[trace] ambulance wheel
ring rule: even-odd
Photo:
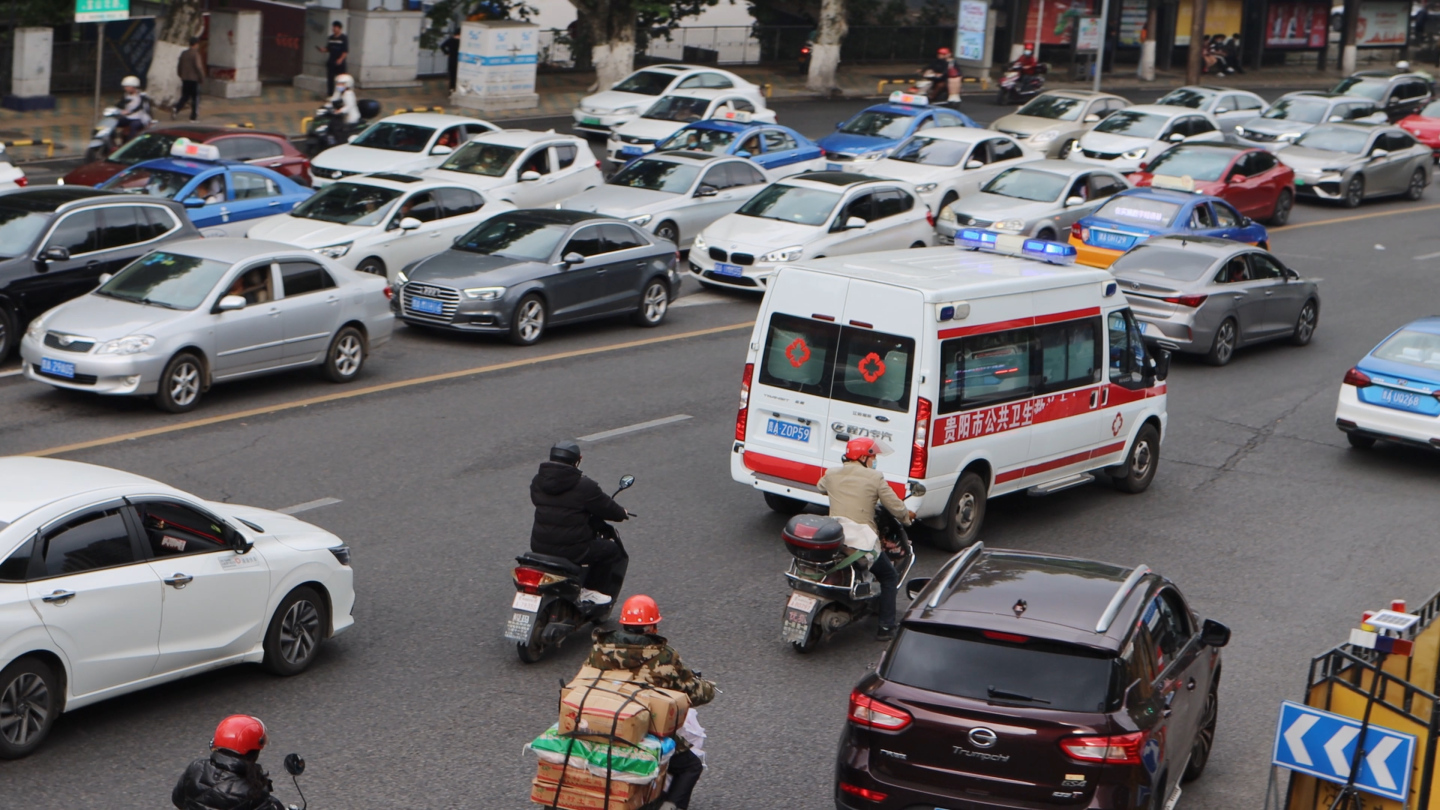
[[[797,515],[804,511],[808,505],[805,501],[767,492],[763,493],[765,502],[771,510],[780,514],[790,516]]]
[[[1123,465],[1111,469],[1112,482],[1117,489],[1126,493],[1137,494],[1145,491],[1153,480],[1159,463],[1159,434],[1153,425],[1146,424],[1141,428]]]
[[[956,483],[947,507],[945,526],[934,536],[934,544],[943,551],[956,552],[973,544],[978,536],[984,518],[987,496],[987,487],[981,476],[973,472],[966,472]]]

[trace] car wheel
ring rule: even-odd
[[[0,362],[6,360],[13,351],[19,339],[18,325],[15,318],[6,307],[0,304]]]
[[[1366,450],[1373,448],[1377,440],[1374,438],[1353,432],[1346,432],[1347,440],[1351,446],[1357,449]]]
[[[766,505],[773,511],[780,514],[790,516],[799,514],[805,510],[808,505],[805,501],[773,493],[765,492],[763,494]]]
[[[663,281],[657,278],[650,281],[643,290],[639,306],[632,317],[636,324],[643,327],[655,327],[662,323],[668,311],[669,297],[668,285]]]
[[[163,371],[155,399],[156,405],[162,410],[172,413],[182,413],[190,411],[198,404],[203,390],[204,378],[203,366],[196,356],[188,352],[182,352],[173,357]]]
[[[542,336],[546,325],[547,315],[544,302],[538,295],[530,294],[521,299],[514,310],[509,337],[510,342],[516,345],[526,346],[535,344]]]
[[[973,543],[977,537],[984,518],[987,495],[986,484],[979,475],[973,472],[967,472],[957,481],[948,504],[945,525],[935,538],[934,544],[944,551],[957,552]]]
[[[312,664],[328,629],[325,603],[311,587],[299,587],[289,593],[281,602],[273,616],[264,640],[264,666],[274,674],[288,676],[299,674]]]
[[[1041,229],[1036,238],[1047,241],[1056,241],[1056,234],[1054,230],[1048,227]]]
[[[665,240],[672,242],[678,246],[679,240],[678,227],[673,223],[669,221],[661,222],[656,228],[655,233],[656,237]]]
[[[1238,340],[1238,326],[1234,318],[1226,318],[1217,329],[1210,350],[1205,356],[1205,361],[1214,366],[1223,366],[1231,362]]]
[[[62,694],[58,679],[49,666],[35,658],[20,658],[0,672],[0,759],[17,759],[28,755],[38,748],[50,731],[59,713]]]
[[[342,383],[351,381],[361,372],[366,356],[366,346],[364,336],[357,327],[347,326],[338,331],[328,349],[324,366],[325,375],[331,382]]]
[[[1293,207],[1293,193],[1288,189],[1283,189],[1276,199],[1272,213],[1268,220],[1267,224],[1273,227],[1283,226],[1287,224]]]
[[[383,277],[387,277],[387,271],[385,263],[377,257],[371,257],[366,258],[355,268],[359,272],[368,273]]]
[[[1078,144],[1078,140],[1072,138],[1067,140],[1060,148],[1059,152],[1057,154],[1057,159],[1067,159],[1071,153]]]
[[[1362,176],[1357,175],[1350,180],[1345,189],[1343,200],[1343,205],[1348,208],[1356,208],[1363,202],[1364,196],[1365,183]]]
[[[1311,299],[1306,301],[1298,316],[1294,332],[1290,340],[1292,345],[1305,346],[1312,340],[1318,321],[1318,307],[1315,301]]]
[[[1188,762],[1182,776],[1182,782],[1190,782],[1196,780],[1203,774],[1213,747],[1218,714],[1218,690],[1216,686],[1212,686],[1207,695],[1200,726],[1196,734]]]
[[[939,207],[936,212],[936,216],[942,211],[958,200],[958,195],[953,191],[947,191],[942,200]]]
[[[917,241],[910,246],[911,249],[920,249],[928,247],[923,241]]]
[[[1116,472],[1112,472],[1112,481],[1117,490],[1130,494],[1137,494],[1145,491],[1152,482],[1158,468],[1159,456],[1159,433],[1153,426],[1147,424],[1141,428],[1123,465]]]
[[[1412,175],[1405,195],[1406,199],[1413,201],[1419,201],[1423,196],[1426,185],[1426,177],[1424,168],[1417,168]]]

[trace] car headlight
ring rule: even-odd
[[[947,206],[942,208],[938,217],[939,222],[953,223],[957,221],[957,216],[952,206]]]
[[[1122,157],[1128,160],[1136,160],[1144,158],[1148,150],[1147,148],[1139,148],[1122,153]]]
[[[707,244],[702,234],[697,234],[695,237],[691,247],[692,251],[697,250],[702,251],[706,249]]]
[[[627,221],[638,226],[643,226],[653,219],[653,215],[647,214],[643,215],[640,215],[627,218]]]
[[[1299,137],[1300,133],[1284,133],[1276,137],[1276,140],[1281,141],[1292,141]]]
[[[463,291],[467,298],[475,300],[490,301],[497,300],[505,294],[506,287],[481,287],[464,289]]]
[[[408,274],[402,269],[396,273],[396,280],[399,285],[403,285],[409,282]]]
[[[614,110],[612,114],[617,115],[631,115],[636,114],[640,111],[637,106],[626,106]]]
[[[60,178],[56,180],[56,185],[61,185],[61,186],[65,185],[65,182],[63,178]]]
[[[1059,137],[1060,133],[1058,130],[1050,130],[1035,134],[1031,139],[1031,143],[1037,145],[1041,145],[1049,143]]]
[[[792,246],[768,253],[761,257],[761,261],[768,262],[787,262],[797,260],[804,251],[803,246]]]
[[[42,340],[45,330],[42,324],[42,319],[36,318],[30,322],[25,333],[26,338],[34,341],[38,341]]]
[[[922,194],[932,192],[938,187],[938,183],[931,182],[916,185],[915,188],[916,192]]]
[[[329,258],[337,259],[347,254],[354,243],[349,242],[340,244],[322,247],[313,249],[313,251]]]
[[[885,158],[889,151],[888,149],[882,149],[862,155],[859,159],[864,160],[879,160]]]
[[[1233,127],[1237,134],[1243,134],[1244,130],[1243,126],[1237,124]]]
[[[128,355],[143,352],[152,346],[155,342],[155,338],[147,335],[131,335],[103,343],[95,350],[96,354],[107,354]]]
[[[993,229],[1004,231],[1020,231],[1024,229],[1025,225],[1025,221],[1021,219],[1008,219],[995,222],[992,226]]]

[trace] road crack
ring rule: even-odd
[[[1250,455],[1264,446],[1274,435],[1280,424],[1329,388],[1319,388],[1279,414],[1276,418],[1259,428],[1255,428],[1224,420],[1214,420],[1252,431],[1252,435],[1223,462],[1217,467],[1213,468],[1215,473],[1195,487],[1193,491],[1200,491],[1215,483],[1228,473],[1232,472]]]

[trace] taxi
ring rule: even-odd
[[[141,162],[124,170],[97,187],[103,190],[160,197],[178,201],[183,205],[189,218],[205,237],[244,237],[255,219],[288,212],[313,194],[313,190],[273,170],[237,161],[221,160],[217,146],[193,142],[182,138],[175,141],[170,150],[171,157]]]
[[[824,151],[827,171],[854,171],[861,166],[882,159],[917,131],[933,127],[976,127],[980,126],[963,113],[947,107],[931,106],[924,95],[897,92],[891,94],[887,103],[871,106],[847,120],[837,124],[835,132],[819,140],[818,144]]]
[[[1426,317],[1409,323],[1390,335],[1346,373],[1340,388],[1335,417],[1337,428],[1346,433],[1349,444],[1359,449],[1368,449],[1380,441],[1440,450],[1440,318]]]
[[[714,155],[729,155],[748,158],[775,178],[823,168],[823,153],[819,145],[793,129],[775,124],[757,121],[752,114],[744,111],[723,111],[711,119],[690,124],[656,145],[655,151],[681,151],[703,152]]]
[[[1129,249],[1152,237],[1169,234],[1189,234],[1227,239],[1268,248],[1268,234],[1264,226],[1257,223],[1220,198],[1170,189],[1134,188],[1116,194],[1095,212],[1072,225],[1068,243],[1076,248],[1078,263],[1105,269]]]

